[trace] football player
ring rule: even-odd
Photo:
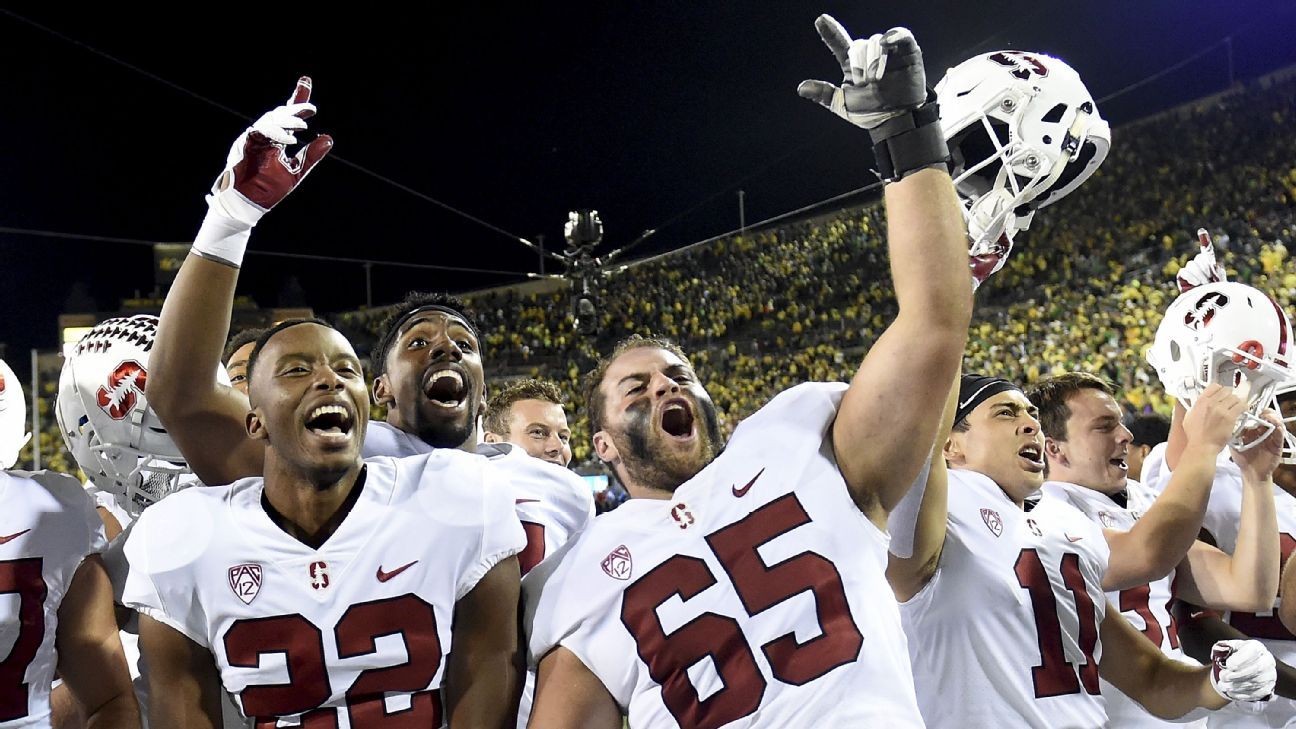
[[[263,328],[251,328],[242,330],[231,336],[223,351],[221,360],[224,365],[230,380],[230,386],[246,395],[247,390],[246,377],[247,365],[251,351],[258,337],[265,332]]]
[[[51,723],[50,689],[56,672],[82,707],[89,727],[139,728],[140,717],[112,607],[112,589],[100,555],[108,547],[94,502],[74,477],[59,473],[10,471],[26,438],[24,395],[12,370],[0,360],[0,596],[0,636],[7,652],[0,661],[0,727],[49,727]]]
[[[1198,232],[1202,251],[1176,275],[1181,293],[1167,309],[1147,357],[1168,393],[1177,399],[1169,440],[1151,452],[1144,468],[1148,486],[1160,490],[1171,479],[1185,453],[1182,423],[1184,407],[1192,404],[1211,383],[1230,384],[1249,383],[1246,409],[1236,423],[1233,447],[1269,448],[1275,445],[1263,434],[1280,431],[1282,459],[1291,460],[1293,439],[1267,411],[1278,411],[1277,392],[1291,386],[1292,330],[1287,314],[1265,293],[1244,284],[1228,282],[1204,230]],[[1179,629],[1185,653],[1202,661],[1215,641],[1249,636],[1260,640],[1279,659],[1277,698],[1267,703],[1261,713],[1232,708],[1211,715],[1209,727],[1251,727],[1280,726],[1296,717],[1296,636],[1286,629],[1277,613],[1283,602],[1281,589],[1272,607],[1253,612],[1188,610]],[[1230,554],[1243,545],[1244,464],[1221,454],[1203,522],[1203,537]],[[1285,565],[1296,546],[1296,497],[1282,486],[1291,483],[1281,474],[1275,474],[1273,493],[1276,509],[1280,565]]]
[[[570,432],[561,394],[556,385],[549,381],[531,379],[512,382],[488,402],[483,420],[484,438],[487,443],[507,442],[522,447],[532,456],[565,467],[571,460]]]
[[[1196,665],[1181,649],[1171,603],[1174,596],[1217,609],[1251,612],[1270,608],[1277,592],[1280,565],[1272,477],[1282,433],[1278,429],[1268,435],[1275,445],[1232,450],[1232,460],[1242,468],[1243,482],[1237,546],[1231,555],[1197,539],[1220,457],[1247,402],[1218,384],[1206,388],[1182,422],[1187,443],[1172,480],[1160,495],[1127,476],[1132,434],[1123,426],[1115,388],[1105,380],[1085,373],[1071,373],[1045,379],[1025,393],[1040,411],[1049,476],[1042,488],[1043,499],[1062,499],[1100,525],[1112,552],[1102,585],[1111,603],[1118,606],[1125,618],[1172,658]],[[1114,726],[1165,727],[1171,724],[1153,717],[1109,684],[1102,682],[1108,713]]]
[[[370,403],[359,361],[345,336],[316,320],[288,320],[268,330],[258,341],[249,360],[248,437],[264,449],[264,477],[246,478],[226,487],[187,489],[150,508],[140,518],[126,547],[130,568],[124,602],[141,613],[141,648],[152,667],[151,715],[154,725],[206,729],[219,724],[216,687],[222,683],[257,724],[289,720],[304,726],[376,726],[394,719],[416,726],[504,727],[515,722],[518,577],[517,555],[526,543],[508,487],[497,483],[487,460],[449,448],[406,459],[360,458]]]
[[[965,375],[949,396],[941,450],[933,460],[910,557],[892,556],[888,574],[900,599],[920,706],[928,727],[998,726],[1089,727],[1108,724],[1098,678],[1103,677],[1159,717],[1179,717],[1197,707],[1220,708],[1232,700],[1256,701],[1268,697],[1274,682],[1273,657],[1254,641],[1217,644],[1214,668],[1192,668],[1170,659],[1110,607],[1102,590],[1111,552],[1098,525],[1062,499],[1044,499],[1029,513],[1023,509],[1026,497],[1040,488],[1045,468],[1044,443],[1035,407],[1015,385],[999,378]],[[1221,442],[1232,429],[1231,422],[1209,419]]]
[[[921,53],[910,31],[901,28],[853,41],[837,21],[822,15],[815,25],[841,66],[842,86],[807,80],[798,91],[869,131],[884,179],[892,271],[900,311],[861,364],[851,383],[807,384],[788,389],[738,426],[728,444],[722,442],[716,410],[685,354],[664,340],[635,338],[623,342],[587,377],[586,396],[594,447],[634,498],[600,518],[525,578],[530,661],[540,666],[532,727],[620,727],[625,712],[632,726],[921,726],[898,613],[884,576],[887,517],[920,471],[938,426],[944,393],[933,394],[930,382],[952,379],[965,341],[971,302],[965,236],[935,109],[927,95]]]
[[[77,342],[63,362],[55,413],[67,449],[88,479],[86,489],[95,499],[110,542],[103,556],[115,602],[120,606],[128,568],[124,552],[132,524],[144,510],[182,488],[200,485],[151,407],[148,392],[150,356],[157,329],[157,317],[138,315],[101,321]],[[149,726],[148,710],[149,680],[147,663],[139,661],[137,616],[122,606],[118,613],[120,632],[145,727]],[[52,693],[56,729],[81,726],[74,717],[78,708],[61,686]],[[222,713],[225,729],[240,729],[246,725],[233,701],[223,694]],[[223,379],[223,368],[216,372]]]
[[[284,199],[331,149],[333,139],[323,134],[289,157],[284,151],[314,113],[310,78],[301,78],[288,104],[264,115],[232,144],[226,167],[208,197],[209,211],[162,310],[152,383],[154,404],[198,475],[207,483],[223,483],[263,473],[264,449],[248,437],[243,424],[250,404],[245,393],[211,381],[229,325],[236,283],[252,227],[271,208]],[[478,449],[478,417],[486,402],[479,333],[462,302],[444,295],[412,294],[394,308],[371,355],[375,400],[387,408],[387,422],[371,422],[363,444],[363,457],[424,455],[436,448]],[[503,443],[483,445],[480,451],[513,489],[517,510],[529,541],[519,560],[524,573],[581,528],[594,514],[593,496],[577,475],[530,457],[524,450]]]
[[[150,399],[195,471],[205,483],[224,483],[262,473],[264,450],[247,436],[243,423],[249,407],[247,395],[215,381],[243,254],[253,225],[270,208],[286,197],[332,148],[328,135],[317,137],[290,158],[284,151],[315,110],[310,99],[311,79],[302,78],[289,104],[267,113],[233,143],[226,168],[208,196],[209,211],[163,308],[150,383]],[[363,445],[363,457],[423,455],[435,448],[477,449],[479,416],[486,400],[479,332],[461,301],[444,295],[412,294],[392,310],[371,355],[376,402],[387,407],[387,422],[370,423]],[[481,448],[516,491],[517,512],[526,526],[530,544],[520,558],[524,572],[555,548],[593,516],[593,497],[577,475],[530,457],[521,449],[502,442]]]

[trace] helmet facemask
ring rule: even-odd
[[[1007,255],[1017,231],[1028,229],[1035,211],[1064,197],[1090,176],[1105,158],[1110,144],[1110,129],[1098,115],[1092,99],[1077,74],[1061,60],[1041,54],[1002,51],[978,56],[950,70],[937,86],[942,121],[951,154],[952,176],[963,203],[973,257],[991,254]]]
[[[1262,416],[1269,409],[1278,410],[1277,394],[1296,387],[1296,374],[1286,362],[1293,332],[1285,314],[1270,298],[1254,288],[1234,282],[1204,284],[1180,295],[1167,309],[1146,360],[1155,368],[1165,390],[1189,409],[1210,383],[1232,388],[1248,403],[1235,426],[1229,446],[1241,452],[1253,448],[1272,434],[1276,426]],[[1289,430],[1284,439],[1284,459],[1296,457],[1296,443]]]

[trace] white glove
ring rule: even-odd
[[[1276,668],[1274,656],[1257,640],[1224,640],[1216,642],[1212,648],[1211,657],[1210,679],[1212,687],[1224,698],[1234,702],[1263,702],[1272,697],[1276,682]]]
[[[875,34],[866,39],[852,39],[844,27],[829,15],[821,15],[816,21],[816,27],[823,41],[833,53],[843,72],[843,82],[840,87],[824,81],[814,80],[803,81],[798,88],[799,95],[819,103],[843,119],[866,129],[872,129],[923,104],[926,99],[926,81],[921,52],[911,32],[903,27],[894,28],[883,34]]]
[[[194,251],[209,258],[240,266],[252,228],[267,211],[287,196],[331,149],[333,142],[330,136],[321,134],[291,157],[286,156],[286,146],[297,142],[294,132],[306,129],[306,121],[317,110],[309,101],[312,85],[310,77],[301,77],[287,105],[278,107],[263,115],[236,139],[230,149],[225,168],[214,184],[206,200],[210,209],[194,242]]]
[[[1212,241],[1208,232],[1204,228],[1197,231],[1201,251],[1178,271],[1176,281],[1181,294],[1203,284],[1227,281],[1227,275],[1223,267],[1217,263]]]

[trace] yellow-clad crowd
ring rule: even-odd
[[[1165,307],[1175,298],[1174,274],[1197,250],[1195,229],[1207,227],[1230,277],[1267,291],[1291,312],[1296,273],[1288,248],[1296,228],[1296,79],[1281,79],[1243,88],[1115,130],[1111,155],[1101,169],[1074,194],[1037,214],[1031,229],[1019,235],[1009,264],[981,288],[965,368],[1029,383],[1049,374],[1075,369],[1101,373],[1121,385],[1127,410],[1169,412],[1170,405],[1144,358]],[[589,435],[578,394],[579,377],[611,343],[633,332],[673,337],[691,353],[728,430],[783,388],[807,380],[849,379],[866,349],[896,311],[885,256],[885,226],[877,203],[695,246],[638,264],[597,281],[598,333],[588,337],[575,331],[570,292],[526,294],[509,291],[467,296],[482,333],[488,381],[494,388],[514,377],[535,376],[557,381],[567,397],[575,464],[590,460]],[[331,318],[364,354],[372,346],[384,309],[344,313]],[[45,464],[59,470],[71,467],[55,429],[40,434]],[[42,389],[42,417],[51,424],[52,377]]]

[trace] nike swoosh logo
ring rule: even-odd
[[[957,409],[961,409],[965,407],[977,397],[982,392],[986,389],[998,383],[996,382],[992,382],[985,385],[970,395],[968,399],[957,404]]]
[[[381,566],[378,567],[377,574],[376,576],[378,581],[384,583],[400,574],[418,562],[420,560],[415,560],[407,564],[397,568],[390,572],[384,572]]]
[[[29,528],[20,532],[7,536],[0,536],[0,545],[5,544],[31,531]]]
[[[1063,533],[1065,537],[1072,543],[1074,543],[1082,540],[1084,536],[1078,537],[1073,537],[1068,534]]]
[[[515,499],[515,505],[518,504],[537,502],[541,501],[538,499]]]
[[[740,489],[736,486],[732,487],[732,492],[735,497],[743,497],[750,489],[756,481],[763,473],[765,469],[763,467],[755,476]]]

